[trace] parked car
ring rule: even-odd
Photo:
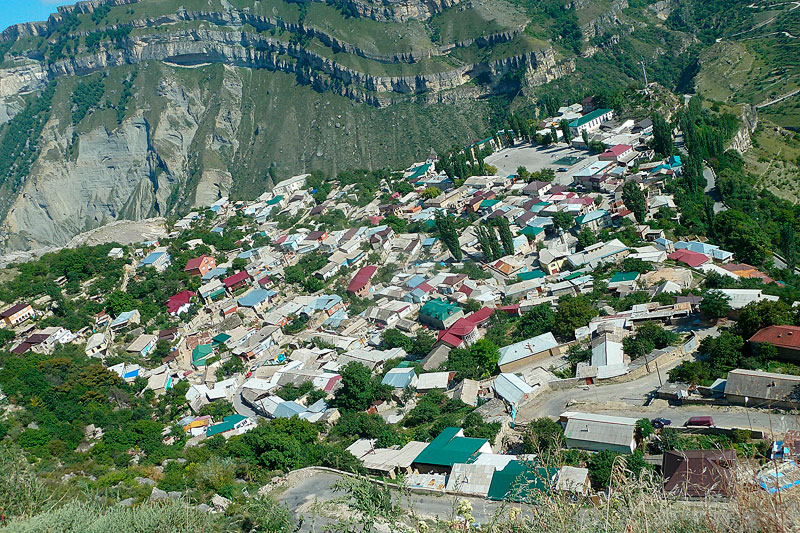
[[[557,172],[567,172],[568,170],[568,168],[564,167],[559,167],[557,170]]]
[[[698,416],[689,418],[684,425],[686,427],[694,426],[695,427],[715,427],[714,421],[711,416]]]
[[[251,377],[253,373],[251,370],[250,372],[248,372],[245,376],[246,379]]]
[[[671,420],[663,418],[655,418],[651,420],[651,422],[652,426],[656,429],[662,429],[663,427],[670,426],[672,422]]]

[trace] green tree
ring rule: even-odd
[[[630,180],[623,185],[622,199],[626,207],[633,212],[638,223],[644,223],[647,211],[645,195],[634,180]]]
[[[571,228],[575,225],[574,217],[570,213],[563,211],[559,211],[554,214],[552,218],[554,227],[557,229],[569,230]]]
[[[451,217],[438,211],[436,212],[435,219],[435,224],[441,239],[455,260],[459,262],[462,260],[463,256],[458,239],[458,233]]]
[[[572,138],[570,129],[569,125],[569,121],[563,119],[560,123],[560,128],[562,132],[564,142],[569,144]]]
[[[653,136],[652,147],[655,152],[662,157],[666,157],[672,154],[674,146],[673,147],[672,127],[661,114],[655,113],[651,118],[653,125]]]
[[[476,300],[469,298],[462,306],[464,312],[468,314],[476,312],[482,308],[482,304]],[[0,342],[0,345],[2,345],[2,342]]]
[[[431,186],[426,188],[422,191],[421,196],[424,199],[432,199],[436,198],[441,194],[441,190],[435,186]]]
[[[494,227],[488,224],[484,223],[484,227],[488,239],[488,243],[491,249],[492,253],[493,259],[497,259],[503,256],[502,249],[501,245]]]
[[[646,439],[655,432],[652,424],[648,418],[642,418],[637,421],[635,426],[638,438],[641,440]]]
[[[137,302],[135,298],[128,293],[116,290],[109,295],[105,304],[105,308],[111,315],[115,317],[124,312],[132,310],[136,308]]]
[[[490,339],[481,339],[467,348],[460,348],[451,350],[448,355],[448,358],[444,366],[447,370],[457,372],[456,379],[482,379],[490,376],[496,372],[499,359],[499,350],[495,344]]]
[[[488,230],[484,225],[474,225],[474,230],[480,247],[486,262],[490,262],[496,259],[490,241]]]
[[[245,259],[237,257],[231,263],[231,269],[236,272],[243,271],[247,266],[249,262]]]
[[[526,182],[530,180],[531,174],[527,169],[525,166],[519,166],[517,169],[516,173],[518,177],[522,180]]]
[[[762,328],[774,325],[789,325],[793,324],[793,318],[791,314],[791,308],[782,300],[775,301],[763,300],[765,301],[754,302],[749,304],[740,310],[736,326],[737,331],[743,338],[748,339]]]
[[[583,228],[578,234],[577,239],[577,245],[580,250],[583,250],[597,243],[598,239],[596,235],[591,230],[587,228]]]
[[[514,250],[513,237],[508,220],[504,217],[500,217],[496,219],[496,223],[499,233],[505,255],[514,255]]]
[[[593,455],[587,465],[590,479],[594,488],[598,490],[603,490],[607,488],[610,482],[615,460],[618,454],[607,450],[604,450]]]
[[[731,209],[718,214],[714,218],[713,225],[714,233],[720,246],[727,249],[731,250],[739,261],[757,266],[766,264],[771,256],[772,245],[764,232],[755,220],[742,211]]]
[[[708,290],[703,295],[703,297],[700,303],[700,311],[707,317],[713,319],[718,319],[726,316],[731,310],[729,296],[718,290]]]
[[[382,385],[373,377],[369,368],[359,362],[351,361],[340,370],[342,387],[337,391],[334,405],[344,411],[364,411],[376,400],[388,398],[388,388]]]
[[[522,314],[517,323],[517,335],[515,336],[524,340],[533,337],[552,331],[555,326],[557,320],[555,311],[549,303],[543,303],[535,306]]]
[[[409,337],[396,328],[389,328],[382,333],[381,340],[381,349],[386,349],[401,348],[407,352],[410,352],[413,343],[413,339]]]
[[[527,454],[536,454],[541,457],[552,453],[561,448],[564,437],[564,433],[561,424],[546,417],[542,417],[531,421],[528,425],[527,429],[523,436],[523,452]]]
[[[558,337],[565,340],[574,338],[574,331],[578,328],[588,325],[592,318],[598,315],[598,311],[585,296],[576,296],[578,297],[565,296],[559,300],[556,314],[558,319],[553,329],[553,333]]]

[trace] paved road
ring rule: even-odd
[[[727,210],[727,208],[721,201],[721,197],[716,186],[716,177],[714,171],[709,167],[703,166],[703,175],[707,182],[705,189],[704,188],[705,193],[712,197],[715,203],[713,208],[715,214]]]
[[[322,531],[324,527],[337,519],[320,516],[319,512],[324,503],[344,497],[344,493],[334,491],[332,485],[340,479],[339,475],[331,472],[317,471],[311,476],[293,484],[278,496],[279,501],[288,507],[296,518],[303,517],[302,531]],[[458,501],[464,498],[472,503],[474,517],[477,523],[487,523],[496,512],[507,504],[477,498],[444,494],[415,494],[405,495],[398,492],[396,493],[400,506],[407,511],[411,509],[422,518],[438,518],[447,521],[454,516],[453,511]]]

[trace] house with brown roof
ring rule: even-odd
[[[734,486],[737,458],[735,450],[715,450],[671,450],[665,452],[663,462],[664,492],[677,493],[690,498],[705,498],[709,495],[730,496]]]
[[[224,279],[222,282],[226,288],[232,292],[240,288],[245,286],[248,281],[249,281],[250,277],[247,271],[243,270],[235,274]]]
[[[13,327],[18,325],[33,317],[35,312],[30,304],[26,303],[17,303],[6,309],[0,313],[0,319],[7,327]]]
[[[780,325],[782,326],[769,326],[758,331],[749,340],[750,343],[756,345],[764,343],[769,343],[776,347],[780,358],[793,361],[800,361],[800,327],[796,326]]]

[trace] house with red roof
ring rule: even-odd
[[[191,299],[194,294],[192,291],[184,290],[174,295],[169,298],[166,305],[169,313],[172,316],[177,316],[188,311],[191,306]]]
[[[473,344],[480,338],[480,334],[476,325],[467,318],[460,318],[447,329],[439,331],[437,341],[453,348],[464,348]]]
[[[243,270],[235,274],[226,278],[222,281],[223,285],[231,292],[235,291],[240,288],[245,286],[250,279],[250,275],[244,270]]]
[[[598,156],[599,161],[608,161],[623,162],[633,151],[633,147],[629,145],[621,144],[609,148]]]
[[[698,252],[694,252],[684,249],[680,249],[666,256],[671,260],[682,263],[694,268],[698,267],[710,261],[709,257]]]
[[[756,345],[764,343],[769,343],[776,347],[779,357],[787,360],[796,361],[800,360],[800,327],[796,326],[779,325],[764,328],[755,333],[749,340],[750,343]]]
[[[183,270],[191,275],[196,275],[203,276],[216,267],[216,261],[212,256],[202,255],[199,257],[190,259]]]
[[[371,279],[377,271],[377,266],[367,265],[369,266],[362,267],[354,276],[348,286],[347,292],[360,298],[364,298],[369,292],[371,285]]]

